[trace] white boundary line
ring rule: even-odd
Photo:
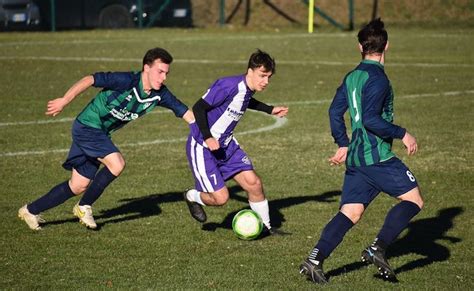
[[[348,37],[355,38],[355,33],[316,33],[312,34],[304,33],[292,33],[270,34],[240,34],[235,35],[221,34],[202,34],[198,36],[174,37],[164,37],[148,38],[145,40],[152,42],[179,42],[194,41],[217,40],[221,41],[226,40],[251,40],[274,39],[302,38],[306,39],[319,38],[344,38]],[[45,45],[66,45],[111,43],[120,42],[130,42],[143,41],[143,39],[126,37],[128,38],[103,38],[99,40],[95,39],[82,39],[72,38],[69,40],[33,40],[11,41],[3,41],[0,43],[0,47],[9,46],[24,46],[28,45],[32,46]],[[416,38],[468,38],[471,36],[467,33],[443,33],[441,34],[420,34],[416,35]],[[401,37],[403,34],[395,33],[391,33],[391,37]]]
[[[66,117],[68,118],[54,119],[50,119],[31,121],[7,122],[0,122],[0,127],[11,126],[34,125],[38,125],[55,123],[72,122],[75,118]],[[453,96],[465,94],[474,94],[474,90],[467,90],[465,91],[451,91],[436,93],[415,94],[396,96],[397,99],[424,98],[422,97],[450,96]],[[328,103],[332,101],[331,99],[321,99],[323,100],[301,101],[289,101],[291,102],[280,101],[272,102],[272,104],[296,105],[319,104]],[[171,111],[158,109],[146,114],[148,115],[152,114],[156,114],[171,113]],[[259,130],[254,132],[260,132]]]
[[[434,97],[438,96],[442,97],[447,96],[454,96],[466,94],[474,94],[474,90],[468,90],[464,91],[452,91],[436,93],[414,94],[396,97],[406,99],[417,98]],[[269,131],[282,127],[288,122],[287,118],[279,118],[274,116],[270,116],[274,119],[274,123],[271,125],[238,133],[237,136],[258,133]],[[54,149],[56,150],[33,151],[12,152],[0,153],[0,157],[14,157],[19,156],[40,155],[52,153],[63,153],[68,151],[70,149]],[[131,147],[170,143],[181,142],[186,141],[186,138],[177,138],[175,139],[159,140],[161,139],[150,141],[120,144],[120,147]],[[328,103],[332,101],[328,99],[323,100],[286,102],[281,102],[286,105],[304,105]],[[34,121],[30,122],[9,123],[9,125],[38,124],[45,124],[49,122]],[[65,118],[61,121],[55,121],[58,122],[63,122],[70,121],[73,119]]]
[[[49,119],[32,121],[28,121],[10,122],[0,122],[0,127],[11,126],[32,125],[38,125],[55,123],[59,123],[70,122],[74,120],[75,120],[75,118],[69,117],[64,117],[66,118],[54,119]],[[155,110],[151,112],[146,115],[155,114],[171,113],[171,111],[159,110]]]
[[[241,132],[235,135],[238,136],[264,132],[266,131],[270,131],[283,126],[288,122],[287,118],[279,118],[275,116],[270,116],[274,121],[274,124],[256,129]],[[0,157],[14,157],[19,156],[42,155],[52,153],[61,153],[68,152],[70,149],[55,149],[53,150],[34,151],[30,151],[12,152],[0,153]],[[184,138],[168,139],[165,140],[159,139],[151,141],[140,142],[120,144],[119,147],[131,147],[151,145],[180,142],[184,142],[188,138],[182,137]],[[257,112],[255,113],[259,113],[267,115],[266,113]]]
[[[142,60],[135,58],[121,58],[99,57],[64,57],[42,56],[0,56],[0,60],[22,60],[45,61],[49,61],[68,62],[72,61],[81,62],[129,62],[140,63]],[[320,61],[308,60],[298,60],[292,61],[278,60],[278,64],[285,65],[316,65],[339,66],[353,66],[357,64],[356,62]],[[396,67],[469,67],[467,68],[474,67],[474,64],[458,63],[400,63],[392,62],[386,66],[389,67],[391,66]],[[228,60],[196,59],[175,59],[174,63],[195,64],[245,64],[248,62],[244,60]]]

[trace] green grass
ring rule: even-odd
[[[330,100],[344,75],[359,62],[354,33],[320,32],[310,35],[294,30],[261,33],[236,30],[154,30],[100,31],[45,33],[0,33],[0,101],[0,250],[0,289],[97,289],[101,288],[140,289],[309,289],[315,287],[298,274],[298,265],[312,248],[325,224],[337,212],[344,169],[330,167],[326,160],[336,149],[329,132],[327,113]],[[236,130],[239,141],[252,159],[263,181],[272,209],[273,222],[294,234],[284,237],[270,237],[250,242],[238,240],[225,225],[236,211],[248,207],[244,193],[231,182],[227,183],[235,193],[225,207],[207,209],[209,220],[203,230],[189,215],[180,193],[193,183],[185,156],[184,139],[188,132],[186,124],[169,113],[149,114],[113,135],[127,162],[126,171],[106,191],[93,209],[101,230],[91,232],[76,222],[71,212],[76,198],[43,214],[48,222],[40,233],[31,231],[15,216],[19,207],[35,199],[69,176],[61,167],[70,143],[70,121],[44,124],[20,124],[24,122],[52,120],[44,115],[47,100],[61,96],[68,87],[84,75],[98,71],[123,71],[140,69],[141,59],[146,50],[155,46],[164,46],[176,59],[167,81],[168,87],[188,105],[192,105],[217,77],[245,72],[246,59],[257,47],[269,51],[277,59],[277,71],[268,90],[255,96],[266,103],[287,104],[291,108],[285,125],[270,131],[241,135],[237,133],[272,125],[273,118],[249,111]],[[329,289],[473,289],[472,252],[473,244],[472,223],[474,174],[472,141],[474,137],[473,118],[474,41],[472,29],[447,29],[442,30],[390,29],[390,47],[386,68],[396,94],[395,109],[396,123],[408,128],[418,139],[421,151],[414,157],[407,157],[400,141],[395,141],[394,150],[417,176],[427,205],[392,247],[391,265],[398,271],[399,285],[375,279],[376,269],[359,265],[359,253],[376,235],[389,208],[397,202],[382,193],[368,209],[362,221],[348,233],[344,241],[325,263],[325,270],[331,275]],[[93,88],[75,100],[57,119],[75,117],[97,91]],[[197,60],[211,60],[216,62],[201,63]]]

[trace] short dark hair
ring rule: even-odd
[[[276,66],[275,61],[269,54],[259,49],[255,52],[250,56],[247,69],[250,69],[249,68],[253,70],[255,69],[263,66],[266,72],[270,72],[275,73]]]
[[[157,47],[147,51],[143,59],[143,66],[146,65],[152,65],[155,60],[160,59],[163,63],[167,64],[171,64],[173,60],[173,58],[169,52],[162,48]]]
[[[382,53],[384,50],[388,40],[388,34],[384,27],[383,21],[379,18],[373,20],[361,29],[358,34],[358,40],[362,47],[364,55],[369,54],[378,53]]]

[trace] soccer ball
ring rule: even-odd
[[[259,236],[263,229],[263,224],[262,220],[258,214],[252,210],[248,209],[245,209],[238,212],[234,217],[232,223],[232,228],[237,237],[244,240],[253,240]]]

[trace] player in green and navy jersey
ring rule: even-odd
[[[325,227],[319,240],[308,257],[300,267],[300,272],[306,275],[308,279],[316,283],[327,283],[322,266],[323,262],[341,242],[344,236],[359,220],[367,207],[380,192],[384,192],[401,201],[388,212],[384,224],[373,243],[362,252],[362,260],[376,265],[384,278],[395,279],[395,274],[385,258],[385,251],[423,206],[423,201],[415,177],[405,165],[397,158],[391,150],[393,139],[401,139],[410,156],[417,152],[417,140],[403,128],[393,124],[393,91],[384,70],[385,53],[388,47],[388,35],[381,20],[377,19],[372,21],[358,33],[359,46],[363,60],[356,68],[347,74],[337,91],[329,110],[332,135],[339,148],[334,156],[329,159],[332,166],[346,162],[346,169],[339,211]],[[352,135],[350,142],[346,132],[344,114],[348,109],[351,121]]]
[[[74,99],[91,86],[103,88],[91,101],[77,117],[73,124],[72,131],[72,144],[67,158],[63,166],[66,170],[71,170],[72,174],[70,179],[52,188],[48,193],[31,203],[26,205],[19,209],[19,217],[24,220],[31,229],[36,230],[42,229],[39,224],[43,222],[39,214],[44,211],[61,204],[70,198],[84,193],[81,199],[73,208],[73,212],[89,229],[98,227],[93,217],[91,205],[96,201],[110,183],[121,174],[125,166],[124,158],[110,138],[111,134],[128,123],[151,111],[155,106],[161,106],[172,110],[176,116],[182,118],[189,123],[194,121],[194,115],[185,105],[172,94],[164,84],[172,61],[172,56],[165,50],[161,48],[153,48],[144,55],[142,71],[138,72],[119,72],[97,73],[84,77],[70,88],[63,97],[48,101],[46,115],[57,116]],[[100,164],[104,167],[99,170]]]

